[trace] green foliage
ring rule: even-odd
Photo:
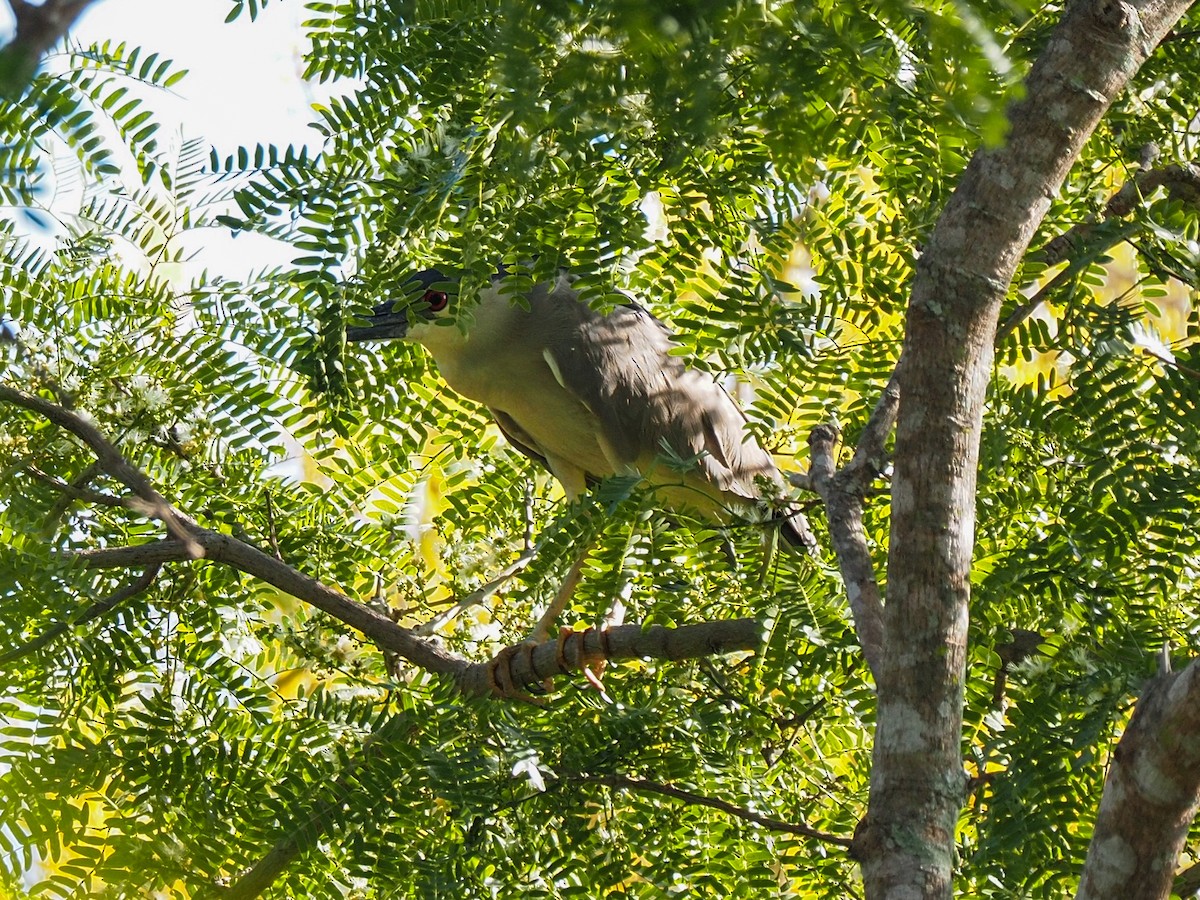
[[[707,807],[596,782],[611,775],[659,783],[848,838],[864,812],[875,701],[834,569],[781,555],[764,574],[758,532],[657,517],[655,499],[633,483],[610,481],[574,509],[408,346],[346,351],[345,322],[396,292],[409,272],[434,265],[463,275],[464,295],[501,261],[531,260],[535,278],[569,265],[598,305],[627,290],[672,326],[695,363],[745,384],[750,425],[790,468],[804,468],[808,430],[833,418],[852,447],[896,361],[909,283],[924,240],[974,148],[1001,138],[1000,114],[1059,11],[1012,4],[707,3],[310,2],[307,77],[346,85],[345,94],[314,110],[321,146],[166,151],[140,86],[170,87],[178,73],[146,50],[107,45],[82,51],[70,72],[38,75],[26,96],[0,109],[0,188],[8,205],[44,218],[56,176],[84,183],[83,200],[44,241],[20,236],[15,215],[0,244],[0,314],[20,331],[0,341],[0,379],[87,414],[180,510],[416,627],[484,585],[533,541],[538,553],[514,581],[440,633],[448,648],[478,660],[521,638],[588,536],[597,542],[569,621],[596,625],[617,596],[633,621],[668,625],[753,615],[768,637],[757,656],[611,666],[604,676],[611,704],[582,681],[564,683],[546,708],[470,702],[268,586],[211,563],[168,565],[147,588],[101,616],[88,613],[142,572],[86,569],[72,552],[156,541],[163,528],[113,501],[124,493],[65,432],[24,410],[0,404],[0,720],[0,845],[6,878],[40,877],[35,896],[208,896],[278,849],[296,855],[269,895],[331,897],[852,896],[858,874],[840,847],[759,826]],[[982,455],[965,753],[979,779],[960,822],[961,890],[976,897],[1066,896],[1078,872],[1110,748],[1162,643],[1193,656],[1200,622],[1195,511],[1200,501],[1200,317],[1195,309],[1197,210],[1158,194],[1128,220],[1135,283],[1117,299],[1100,249],[1050,299],[1049,316],[1028,318],[999,346]],[[1195,155],[1187,85],[1200,77],[1195,41],[1169,42],[1117,106],[1056,199],[1035,247],[1099,212],[1148,141],[1172,161]],[[184,274],[187,237],[216,226],[286,243],[292,263],[243,278]],[[995,692],[1000,645],[1012,628],[1037,629],[1047,642]],[[889,518],[885,496],[870,498],[865,524],[882,578]],[[1035,253],[1024,265],[1008,306],[1016,308],[1048,275]],[[1167,300],[1183,311],[1161,348],[1154,340]],[[271,14],[253,0],[233,3],[229,16]],[[55,148],[68,148],[79,167],[57,175]],[[62,635],[34,653],[21,648],[62,625]]]

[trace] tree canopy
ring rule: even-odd
[[[10,87],[0,107],[0,633],[0,857],[11,896],[619,897],[698,896],[886,897],[890,866],[935,895],[984,897],[1122,896],[1088,846],[1099,833],[1195,892],[1200,724],[1187,718],[1200,636],[1200,197],[1197,15],[1183,3],[702,3],[308,0],[304,77],[332,85],[307,146],[214,147],[158,129],[153,98],[185,76],[169,59],[119,42],[55,51],[36,73],[0,69]],[[688,362],[722,377],[783,469],[824,545],[816,560],[768,551],[757,528],[664,516],[637,477],[607,479],[577,504],[501,437],[483,409],[449,391],[419,347],[345,345],[345,328],[423,268],[454,272],[466,304],[501,262],[520,266],[518,288],[569,268],[588,301],[603,309],[631,295],[671,327]],[[292,262],[237,278],[191,269],[187,249],[207,229],[268,238],[289,248]],[[1136,788],[1104,788],[1158,749],[1177,844],[1124,833]],[[595,546],[557,642],[515,651],[586,541]],[[272,16],[276,3],[233,0],[229,18]],[[937,697],[939,732],[900,701]],[[920,782],[929,804],[896,801],[898,781]],[[936,860],[922,876],[905,854]]]

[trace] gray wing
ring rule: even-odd
[[[562,285],[544,298],[548,306],[538,314],[556,317],[553,366],[563,386],[585,404],[600,422],[606,447],[617,463],[644,470],[663,454],[663,443],[680,458],[695,458],[699,477],[689,480],[716,505],[762,501],[764,494],[762,479],[779,487],[778,496],[783,497],[783,479],[773,461],[748,430],[745,417],[726,391],[709,374],[688,368],[680,358],[669,353],[674,345],[667,328],[636,305],[621,306],[603,317],[578,301],[574,292]],[[808,544],[807,527],[794,524],[799,542]],[[785,534],[794,526],[785,523]]]
[[[545,457],[533,447],[536,442],[506,413],[497,409],[489,407],[489,411],[503,435],[510,444],[522,454],[549,470],[549,466]]]

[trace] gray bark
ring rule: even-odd
[[[985,388],[990,374],[998,313],[1016,268],[1063,179],[1106,109],[1187,6],[1188,2],[1071,2],[1026,81],[1026,98],[1011,109],[1009,137],[1003,146],[976,153],[943,213],[920,262],[909,307],[905,345],[897,371],[899,393],[887,602],[884,615],[885,653],[878,683],[879,705],[868,814],[853,850],[862,863],[868,898],[951,897],[955,827],[965,788],[960,746],[976,477]]]
[[[1150,682],[1137,705],[1136,711],[1114,753],[1076,900],[1153,900],[1170,896],[1179,855],[1200,802],[1200,669],[1195,662],[1179,674],[1163,673]]]

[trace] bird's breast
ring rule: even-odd
[[[457,393],[504,413],[516,423],[534,445],[530,448],[544,457],[563,461],[591,476],[602,477],[613,474],[617,469],[606,455],[600,439],[601,427],[599,420],[581,401],[562,386],[551,368],[539,354],[506,354],[501,350],[491,352],[485,364],[481,364],[470,353],[459,353],[440,358],[441,354],[433,351],[434,360],[443,378]]]

